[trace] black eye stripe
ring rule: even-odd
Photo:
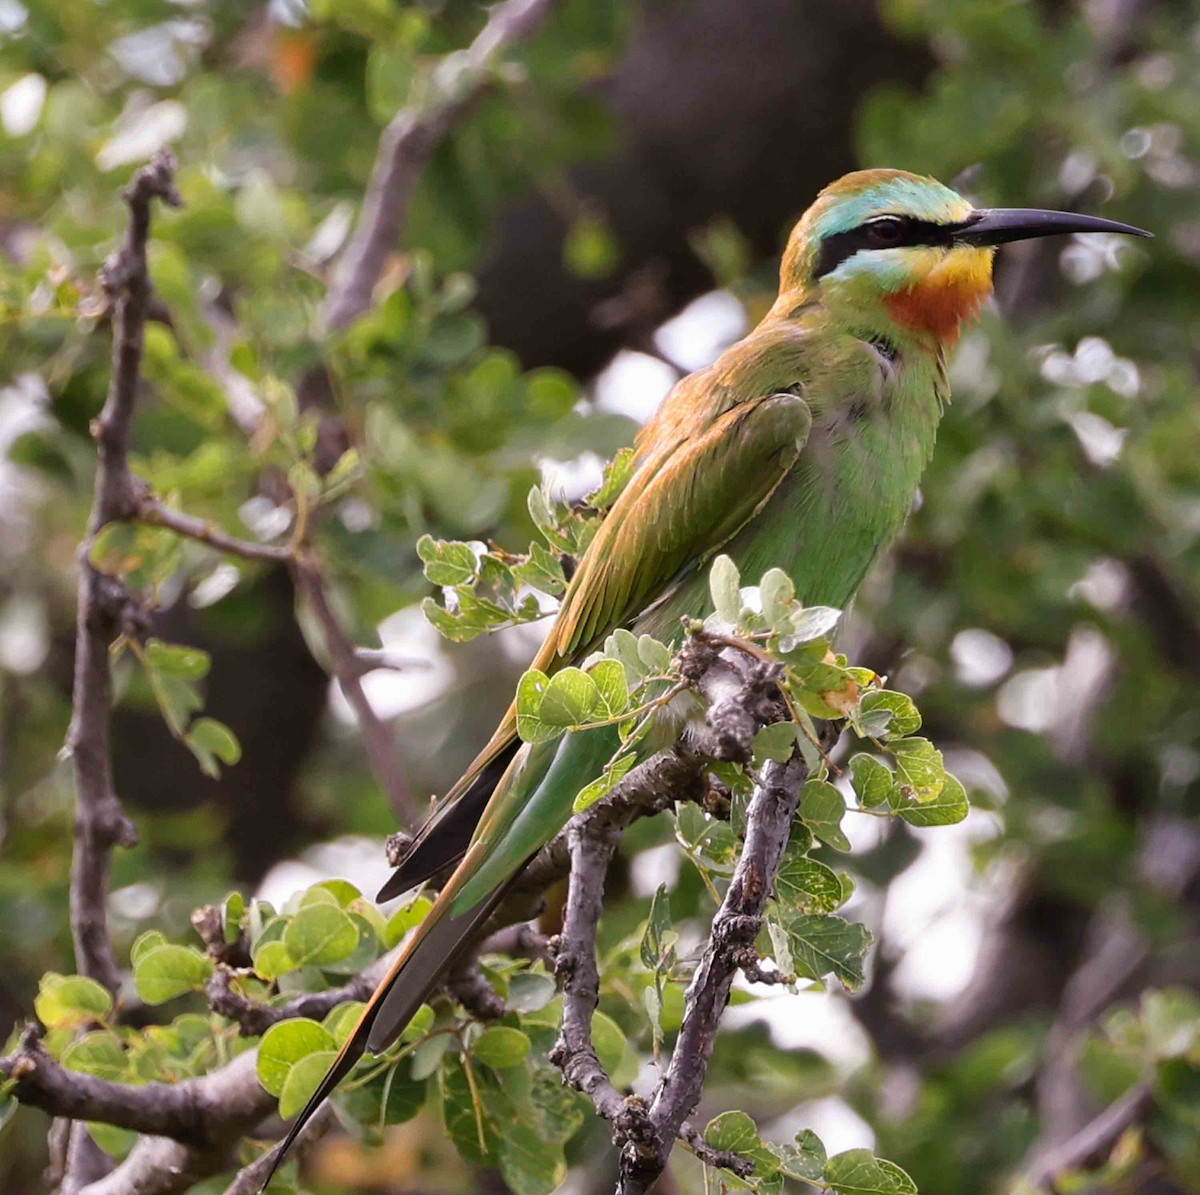
[[[861,250],[918,246],[949,245],[962,224],[945,225],[904,216],[887,215],[875,218],[853,229],[829,235],[822,240],[813,280],[818,280],[835,269],[843,262]],[[876,238],[882,229],[873,229],[874,224],[885,222],[898,224],[900,236],[884,242]]]

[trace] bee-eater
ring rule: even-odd
[[[683,616],[702,618],[711,611],[705,563],[722,550],[748,578],[783,567],[803,603],[845,608],[872,562],[898,533],[911,507],[949,394],[945,362],[964,322],[975,316],[991,292],[994,248],[1005,242],[1057,234],[1094,232],[1151,235],[1130,226],[1090,216],[1028,209],[979,209],[938,181],[896,170],[874,169],[849,174],[823,190],[792,231],[782,259],[778,298],[757,327],[710,365],[681,380],[637,437],[635,471],[580,560],[550,632],[532,666],[548,673],[581,659],[617,627],[674,639]],[[397,895],[458,860],[434,905],[371,998],[333,1065],[286,1138],[276,1165],[305,1123],[367,1049],[378,1053],[394,1041],[530,858],[566,825],[577,792],[598,775],[617,745],[613,727],[579,731],[547,744],[520,745],[512,706],[495,734],[425,827],[379,899]]]

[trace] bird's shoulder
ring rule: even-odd
[[[785,320],[766,319],[740,340],[725,349],[712,364],[688,375],[676,383],[655,414],[642,429],[636,440],[639,461],[648,464],[671,454],[681,441],[701,432],[738,405],[786,391],[802,393],[813,372],[814,356],[822,339],[820,326],[802,318]]]

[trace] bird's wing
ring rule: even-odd
[[[783,391],[740,403],[714,420],[704,432],[677,443],[648,478],[635,476],[598,530],[575,575],[553,629],[534,666],[579,654],[614,628],[625,624],[666,593],[681,576],[708,560],[760,511],[797,461],[813,422],[807,403],[797,394]],[[484,811],[473,841],[491,840],[493,845],[516,815],[509,801],[519,791],[501,786]]]
[[[810,410],[803,398],[789,391],[740,402],[714,420],[704,432],[681,442],[642,485],[623,494],[601,526],[575,574],[552,633],[554,651],[568,657],[626,622],[660,597],[683,570],[704,564],[760,510],[796,461],[811,428]]]

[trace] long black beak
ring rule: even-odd
[[[956,242],[980,246],[993,246],[1019,240],[1062,234],[1096,232],[1149,237],[1154,234],[1130,225],[1094,216],[1036,209],[978,209],[953,235]]]

